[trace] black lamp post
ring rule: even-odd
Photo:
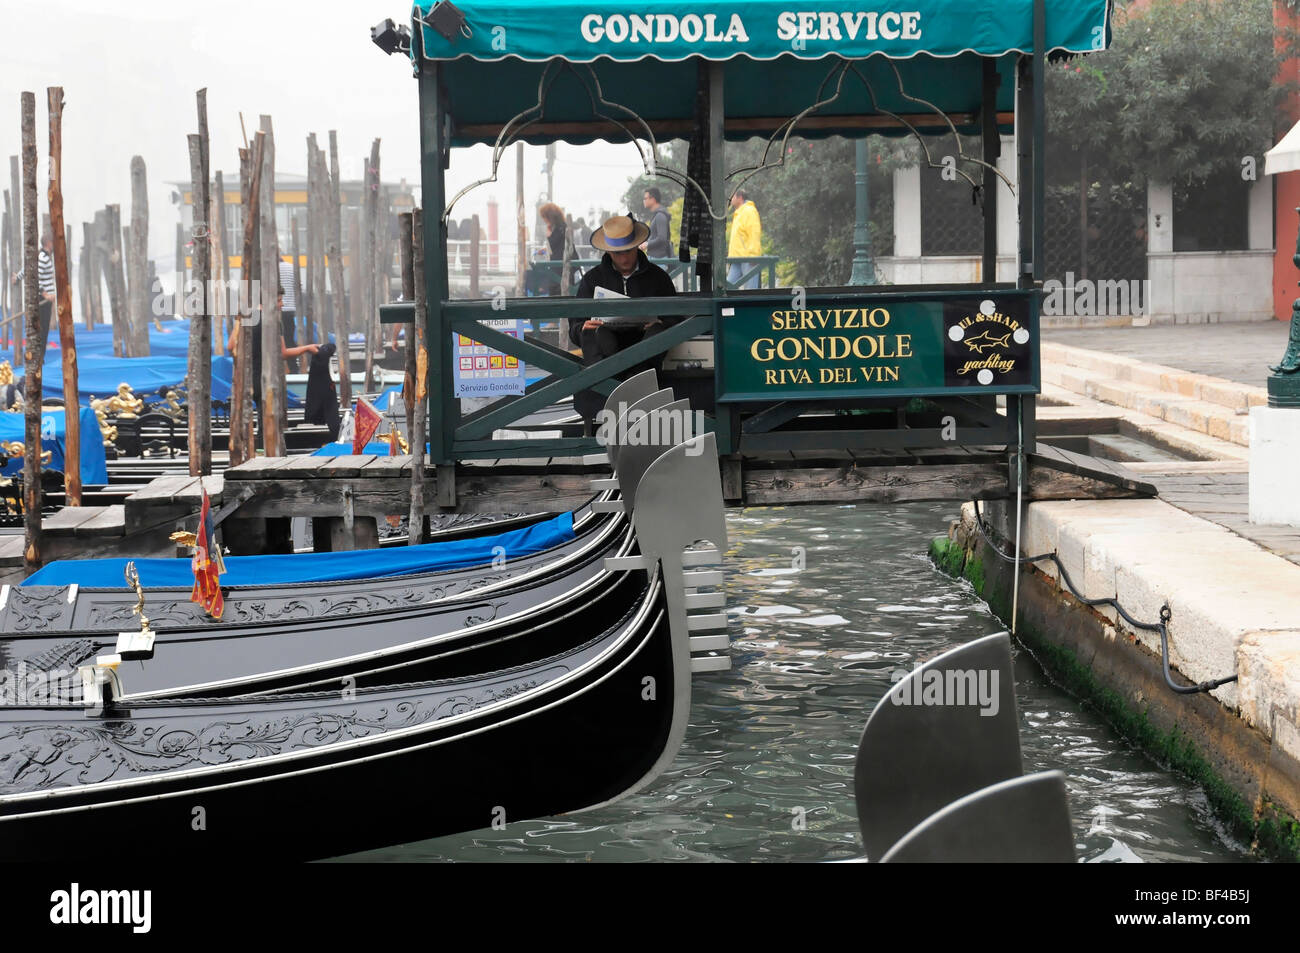
[[[1267,380],[1268,403],[1269,407],[1281,407],[1300,408],[1300,297],[1293,304],[1288,345],[1280,363],[1270,368],[1273,372]],[[1294,264],[1300,269],[1300,233],[1298,233],[1296,253],[1293,257]]]
[[[865,136],[855,143],[856,151],[855,174],[856,200],[856,213],[854,229],[854,255],[850,279],[850,285],[875,285],[875,271],[870,252],[868,185],[868,143]]]

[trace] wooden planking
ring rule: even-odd
[[[396,478],[404,476],[410,479],[414,456],[409,455],[385,456],[375,457],[363,473],[366,478]]]
[[[81,524],[76,528],[75,535],[79,537],[96,536],[124,536],[126,530],[125,509],[124,505],[112,505],[105,507],[99,508],[100,512],[91,519]]]
[[[410,500],[410,481],[376,477],[326,480],[227,482],[226,493],[231,499],[246,486],[254,491],[253,497],[239,508],[239,517],[269,517],[288,516],[338,517],[344,510],[344,489],[350,489],[353,512],[357,516],[378,517],[408,512]],[[590,479],[584,475],[527,476],[523,474],[485,477],[472,476],[462,478],[457,487],[457,511],[475,513],[526,512],[563,512],[585,503],[591,496]],[[423,485],[427,499],[436,499],[436,480],[430,479]]]
[[[201,507],[202,490],[206,488],[211,503],[215,505],[222,501],[224,486],[224,477],[220,475],[212,475],[200,479],[196,478],[192,483],[176,494],[177,503],[185,503],[196,511]]]
[[[1004,498],[1007,493],[1006,467],[989,463],[925,467],[905,466],[767,469],[745,472],[742,477],[744,505],[780,505],[800,503],[849,503],[866,502],[887,503],[917,501],[964,501],[974,498]]]
[[[361,476],[363,470],[367,469],[378,457],[371,455],[341,455],[330,458],[322,458],[328,460],[322,466],[318,472],[321,477],[336,478],[348,478]]]
[[[0,537],[0,567],[7,568],[22,567],[24,560],[24,537],[20,535],[6,535]]]
[[[198,478],[186,475],[178,475],[161,477],[152,481],[129,498],[128,502],[138,505],[146,505],[152,501],[170,501],[190,487],[197,486]]]
[[[317,475],[323,463],[332,458],[307,455],[288,457],[287,461],[274,472],[274,478],[279,479],[309,478]]]
[[[255,457],[236,467],[230,468],[225,471],[226,477],[240,480],[272,478],[276,471],[298,457],[280,456],[278,457]]]
[[[66,506],[53,514],[45,518],[43,522],[44,531],[48,533],[67,535],[73,535],[77,527],[98,515],[102,507],[88,506],[75,507]]]

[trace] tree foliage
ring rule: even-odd
[[[1090,166],[1105,166],[1113,179],[1140,182],[1151,180],[1191,186],[1240,167],[1244,156],[1258,157],[1274,143],[1276,107],[1285,91],[1275,80],[1282,58],[1275,50],[1272,0],[1153,0],[1150,6],[1136,11],[1119,10],[1110,49],[1050,65],[1046,76],[1047,132],[1056,152],[1085,157]]]

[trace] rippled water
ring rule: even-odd
[[[733,641],[733,670],[695,676],[690,730],[673,766],[647,790],[612,807],[570,817],[510,823],[506,829],[454,836],[353,856],[366,860],[457,861],[834,860],[860,854],[852,784],[856,745],[871,708],[889,689],[891,671],[1003,628],[967,585],[939,573],[925,555],[930,538],[942,534],[957,512],[950,503],[893,506],[760,508],[729,512],[728,599]],[[1222,835],[1200,791],[1133,750],[1090,711],[1053,686],[1026,651],[1015,651],[1015,666],[1025,771],[1059,768],[1067,774],[1078,854],[1085,861],[1224,861],[1244,859],[1245,850]],[[807,827],[795,831],[796,809],[802,809]]]

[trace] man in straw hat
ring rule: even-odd
[[[577,298],[594,298],[598,287],[628,298],[671,296],[677,291],[666,271],[650,262],[639,246],[649,237],[650,228],[627,215],[610,218],[592,234],[590,241],[595,248],[604,252],[601,262],[584,275],[576,293]],[[658,317],[647,323],[630,319],[625,322],[595,318],[570,322],[570,337],[574,344],[581,346],[584,366],[589,366],[630,346],[680,321],[681,317]],[[592,391],[582,391],[575,395],[574,406],[586,421],[591,421],[603,405],[603,398]],[[658,370],[662,364],[663,354],[649,360],[619,375],[625,377],[652,367]]]

